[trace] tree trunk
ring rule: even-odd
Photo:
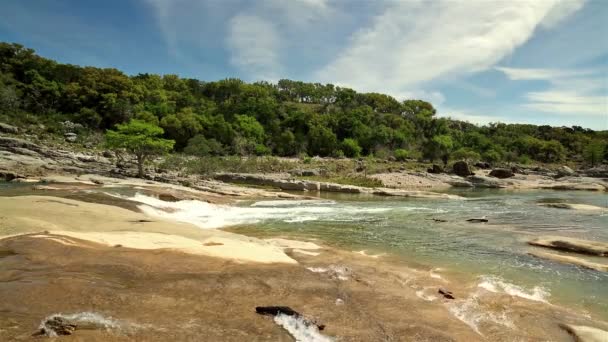
[[[142,155],[137,155],[138,172],[138,176],[139,178],[143,178],[144,176],[144,163],[145,157]]]

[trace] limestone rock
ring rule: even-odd
[[[565,324],[560,324],[560,327],[566,331],[575,338],[576,342],[604,342],[608,341],[608,332],[597,328],[585,326]]]
[[[560,236],[542,236],[529,241],[528,244],[535,246],[550,248],[564,251],[601,256],[608,256],[608,242],[592,241]]]
[[[500,168],[496,168],[498,169],[493,169],[489,174],[490,176],[502,179],[507,178],[513,177],[514,176],[514,172],[512,170],[508,169]]]
[[[69,142],[74,142],[76,141],[78,137],[76,133],[65,133],[64,136],[65,140]]]
[[[545,259],[561,263],[574,265],[589,269],[598,271],[603,272],[608,272],[608,264],[597,263],[592,261],[586,260],[580,257],[571,256],[545,252],[537,251],[533,251],[528,253],[530,255],[538,258]]]
[[[0,132],[7,133],[15,134],[19,133],[19,129],[17,127],[4,123],[0,122]]]
[[[584,204],[564,203],[543,203],[539,204],[539,205],[552,208],[564,209],[577,210],[586,210],[597,211],[606,210],[606,208],[601,207],[597,206]]]
[[[556,179],[557,178],[559,178],[567,176],[572,176],[576,173],[569,167],[564,165],[565,166],[561,166],[557,171]]]
[[[463,161],[459,161],[453,164],[453,172],[457,175],[462,177],[466,177],[474,174],[471,170],[467,162]]]
[[[444,171],[442,167],[436,164],[433,164],[432,168],[429,168],[427,171],[428,173],[437,174],[443,173]]]

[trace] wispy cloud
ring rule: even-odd
[[[272,80],[276,78],[281,68],[279,57],[280,41],[281,39],[274,24],[257,16],[240,14],[230,19],[228,36],[226,42],[231,54],[230,60],[233,65],[252,74],[261,79]]]
[[[562,70],[550,69],[520,68],[511,68],[497,67],[496,69],[504,73],[509,79],[519,81],[547,81],[547,89],[539,91],[530,91],[524,95],[526,101],[522,106],[528,109],[560,115],[591,116],[603,116],[608,117],[608,81],[604,75],[608,75],[608,71],[599,69],[586,69],[582,70],[566,69]]]
[[[383,90],[395,93],[440,78],[484,70],[492,66],[530,38],[537,27],[553,12],[562,2],[549,0],[529,2],[490,2],[476,1],[456,2],[447,0],[430,2],[417,1],[395,2],[389,4],[384,13],[376,17],[370,27],[362,29],[353,36],[351,45],[334,61],[319,71],[318,77],[325,80],[334,80],[365,90]],[[563,19],[567,13],[573,13],[573,7],[568,11],[561,10],[559,20]],[[551,22],[559,21],[556,16]]]

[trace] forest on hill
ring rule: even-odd
[[[0,43],[0,120],[23,126],[42,124],[50,133],[59,132],[59,123],[67,120],[83,125],[83,130],[101,132],[134,119],[162,127],[165,138],[175,140],[175,151],[198,156],[237,155],[319,156],[352,157],[371,155],[380,158],[394,157],[399,160],[411,159],[447,162],[458,159],[527,163],[533,161],[551,163],[566,161],[597,163],[608,158],[608,131],[595,131],[577,126],[559,127],[496,123],[483,126],[437,116],[433,104],[419,100],[399,101],[388,95],[377,93],[359,93],[352,89],[326,84],[301,82],[284,79],[275,84],[266,82],[247,83],[235,78],[209,82],[169,75],[141,74],[130,76],[116,69],[79,66],[61,63],[39,56],[32,50],[17,44]]]

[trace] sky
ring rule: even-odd
[[[479,124],[498,122],[579,126],[599,130],[608,130],[608,0],[344,0],[1,0],[0,5],[0,41],[15,42],[34,49],[42,56],[66,63],[118,68],[131,75],[142,73],[172,74],[209,81],[236,76],[246,81],[290,79],[326,83],[349,87],[361,92],[376,92],[389,94],[400,100],[416,98],[429,101],[438,109],[438,114]]]

